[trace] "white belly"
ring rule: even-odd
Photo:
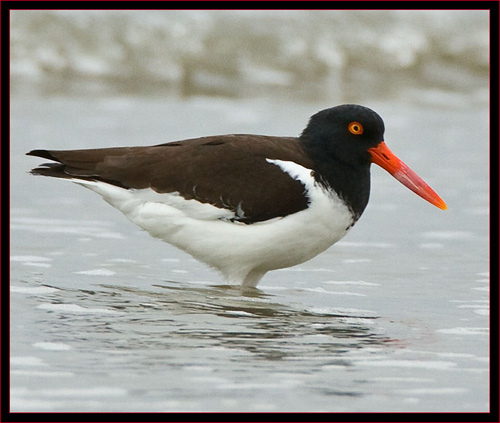
[[[249,286],[255,286],[266,271],[297,265],[312,258],[332,245],[345,235],[353,224],[353,217],[346,205],[334,192],[318,185],[311,175],[311,170],[292,162],[273,161],[267,160],[303,183],[309,199],[309,208],[287,216],[253,224],[244,224],[228,220],[235,216],[233,212],[193,200],[186,200],[176,193],[160,194],[150,189],[128,190],[104,183],[91,181],[77,181],[81,184],[97,192],[108,202],[125,214],[128,219],[151,234],[187,252],[197,259],[219,269],[230,283],[239,283]]]

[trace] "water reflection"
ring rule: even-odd
[[[92,319],[95,332],[113,332],[125,336],[127,349],[162,348],[170,349],[222,348],[250,353],[254,358],[269,360],[293,359],[304,356],[309,360],[320,357],[331,358],[327,364],[348,365],[348,361],[338,360],[339,356],[351,350],[369,346],[384,346],[391,340],[380,332],[376,324],[377,317],[340,313],[318,313],[297,305],[283,304],[274,296],[256,289],[242,291],[238,288],[223,286],[190,287],[169,281],[152,285],[150,289],[110,285],[101,285],[102,290],[77,292],[81,306],[105,308],[118,311],[115,315],[97,313]],[[120,348],[122,341],[117,337],[113,348]]]

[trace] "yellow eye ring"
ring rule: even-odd
[[[358,122],[352,122],[348,124],[348,129],[352,134],[356,135],[359,135],[363,133],[363,126]]]

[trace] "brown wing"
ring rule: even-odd
[[[303,185],[266,159],[276,159],[293,161],[312,170],[312,164],[296,138],[273,137],[249,135],[226,135],[193,139],[146,147],[131,147],[77,150],[34,150],[27,154],[49,159],[59,163],[45,164],[32,170],[33,174],[65,178],[101,181],[128,189],[150,188],[160,193],[177,192],[186,199],[193,199],[233,211],[237,220],[248,224],[288,215],[307,208],[308,202]]]

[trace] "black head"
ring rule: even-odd
[[[355,218],[360,216],[368,202],[370,186],[370,163],[374,163],[386,170],[401,183],[432,204],[443,210],[447,208],[445,203],[423,180],[396,156],[390,150],[383,141],[384,129],[384,124],[380,116],[370,109],[362,106],[349,104],[339,106],[324,110],[312,116],[306,128],[300,136],[300,140],[306,152],[314,161],[314,178],[328,188],[332,188],[351,209]]]
[[[382,118],[371,109],[359,105],[347,104],[320,111],[311,117],[308,124],[300,138],[309,153],[316,159],[328,160],[334,159],[348,165],[370,165],[371,157],[367,150],[378,145],[383,140],[384,130],[384,124]]]

